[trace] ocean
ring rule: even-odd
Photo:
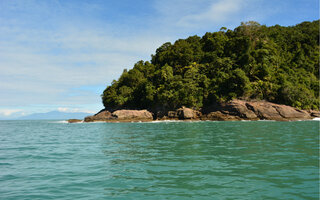
[[[173,121],[144,123],[87,123],[69,124],[62,121],[42,120],[44,121],[0,121],[0,199],[6,200],[39,199],[79,200],[102,199],[252,199],[319,199],[319,121],[305,121],[285,122],[263,121],[213,122],[177,122]]]

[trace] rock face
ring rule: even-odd
[[[313,117],[320,117],[320,111],[319,111],[312,110],[308,111],[312,118]]]
[[[214,112],[209,112],[206,117],[211,120],[260,120],[258,119],[265,120],[273,120],[282,121],[304,119],[310,119],[312,118],[308,112],[299,109],[284,105],[275,104],[270,102],[262,101],[249,101],[237,100],[233,100],[229,102],[221,105],[215,108]]]
[[[202,119],[218,121],[236,121],[241,120],[241,118],[237,116],[227,114],[220,111],[214,111],[216,112],[211,112],[204,117]]]
[[[254,111],[257,116],[261,119],[272,120],[290,120],[305,119],[309,119],[312,117],[305,111],[301,110],[289,106],[276,104],[268,102],[258,101],[260,102],[250,102],[246,103],[247,107],[253,111]]]
[[[103,110],[100,111],[96,114],[92,116],[85,117],[84,122],[90,122],[99,121],[103,121],[112,120],[113,118],[111,112],[108,111],[103,109]]]
[[[114,112],[113,111],[112,115],[115,119],[122,120],[153,120],[153,116],[152,113],[146,110],[118,110]]]

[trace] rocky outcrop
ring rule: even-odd
[[[307,112],[309,113],[311,117],[315,117],[319,118],[320,116],[320,111],[310,110]]]
[[[241,120],[241,118],[237,116],[228,114],[226,113],[224,113],[220,111],[214,111],[216,112],[211,112],[205,116],[202,117],[202,120],[206,120],[221,121],[237,121]]]
[[[88,122],[101,121],[105,121],[112,120],[114,118],[111,113],[111,112],[108,111],[103,109],[103,110],[100,111],[96,114],[92,116],[85,117],[84,122]]]
[[[83,121],[79,119],[70,119],[66,121],[68,121],[68,123],[80,123]]]
[[[256,102],[247,102],[246,105],[250,110],[254,111],[257,116],[261,119],[272,120],[276,120],[280,121],[287,120],[309,119],[312,117],[305,111],[299,109],[284,105],[276,104],[268,102],[262,101],[258,101]]]
[[[153,116],[152,113],[146,110],[117,110],[111,113],[110,111],[104,109],[92,116],[89,116],[84,119],[84,122],[93,122],[98,121],[113,122],[124,121],[122,122],[133,121],[149,121],[153,120]]]
[[[265,101],[255,101],[233,100],[228,102],[213,105],[205,108],[200,111],[184,107],[172,111],[164,110],[159,110],[154,112],[154,115],[150,112],[146,110],[111,110],[110,111],[105,109],[92,116],[89,116],[84,119],[84,122],[104,121],[107,122],[120,122],[143,121],[150,121],[154,119],[159,120],[199,120],[233,121],[242,120],[273,120],[282,121],[311,119],[315,117],[320,117],[320,112],[312,110],[306,111],[284,105],[277,104]],[[82,120],[69,120],[70,123],[80,122]]]
[[[299,109],[284,105],[276,104],[270,102],[264,101],[253,101],[235,100],[230,101],[230,102],[222,104],[218,106],[215,106],[215,110],[207,113],[206,118],[212,120],[271,120],[284,121],[291,120],[306,119],[310,119],[313,117],[307,112]]]
[[[153,116],[152,113],[146,110],[118,110],[112,113],[112,117],[114,117],[114,119],[121,120],[142,120],[146,121],[149,120],[153,120]]]

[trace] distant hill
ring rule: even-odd
[[[50,111],[52,112],[42,113],[36,113],[18,118],[20,120],[34,120],[49,119],[56,120],[75,119],[82,119],[87,116],[92,115],[92,113],[79,112],[75,113],[71,113],[56,111]]]

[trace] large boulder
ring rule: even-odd
[[[285,120],[279,113],[277,109],[274,107],[268,102],[250,102],[246,103],[247,107],[251,110],[257,115],[259,119],[268,120],[281,120],[279,121]]]
[[[260,119],[275,120],[292,120],[305,119],[309,119],[311,118],[310,114],[305,111],[299,109],[284,105],[276,104],[264,101],[258,101],[254,102],[247,102],[246,105],[250,110],[254,111],[254,112]]]
[[[110,114],[112,113],[106,110],[102,110],[96,114],[92,116],[88,116],[84,118],[84,122],[88,122],[101,121],[105,121],[112,120],[113,118],[112,114]]]
[[[194,110],[190,108],[183,107],[178,109],[177,110],[176,112],[179,119],[199,119],[201,115],[202,114],[198,111]]]
[[[266,120],[270,120],[285,121],[289,120],[310,119],[318,115],[316,111],[309,112],[288,106],[284,105],[276,104],[270,102],[264,101],[254,101],[236,100],[232,100],[225,103],[218,104],[213,106],[209,109],[206,110],[206,115],[204,118],[212,120],[260,120],[258,119]]]
[[[132,120],[139,120],[148,121],[153,120],[153,116],[152,113],[146,110],[117,110],[112,113],[112,117],[117,120],[131,121]]]
[[[224,109],[223,109],[225,113],[229,113],[227,114],[238,116],[243,119],[254,120],[258,119],[258,116],[251,110],[246,106],[246,101],[240,100],[233,100],[226,104],[226,105]]]

